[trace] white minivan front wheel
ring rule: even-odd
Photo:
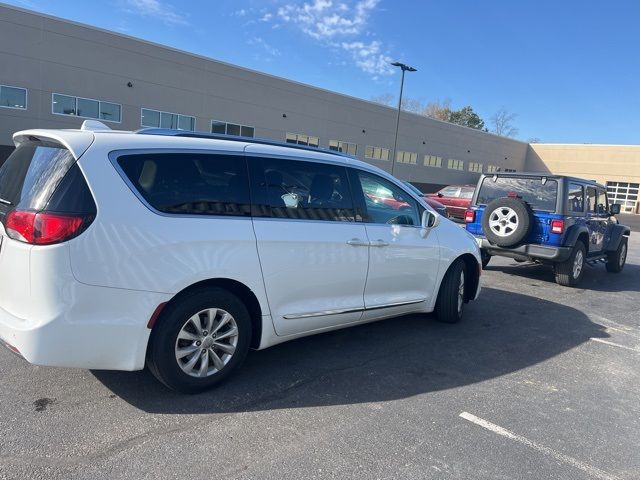
[[[464,308],[466,302],[465,293],[466,276],[467,274],[464,261],[458,258],[449,268],[441,284],[436,303],[435,313],[438,320],[445,323],[457,323],[462,319]]]

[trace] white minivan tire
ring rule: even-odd
[[[441,284],[436,303],[435,313],[438,321],[445,323],[458,323],[462,318],[464,310],[464,305],[466,301],[465,290],[465,285],[467,281],[467,274],[464,261],[458,258],[449,268]]]

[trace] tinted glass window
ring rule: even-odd
[[[445,197],[458,197],[460,193],[460,188],[456,187],[447,187],[437,192],[443,195]]]
[[[466,199],[470,199],[472,198],[474,193],[474,189],[472,188],[464,188],[461,190],[460,197],[461,198]]]
[[[478,195],[477,202],[480,205],[485,205],[498,198],[510,196],[517,196],[529,204],[534,210],[555,211],[557,194],[557,181],[548,179],[544,182],[542,178],[492,177],[486,177],[483,181]]]
[[[99,103],[98,101],[81,98],[77,98],[77,115],[82,117],[95,118],[99,118]]]
[[[161,212],[177,214],[248,216],[250,212],[248,178],[245,158],[236,156],[188,153],[161,153],[159,154],[140,154],[119,156],[118,162],[123,171],[140,194],[150,205]]]
[[[107,102],[100,102],[100,118],[104,120],[119,122],[121,121],[121,109],[120,105]]]
[[[254,183],[257,194],[255,215],[260,216],[269,216],[280,218],[333,221],[355,221],[356,218],[345,167],[326,164],[293,160],[271,159],[256,159],[259,165],[256,171]]]
[[[194,117],[189,116],[179,115],[178,125],[178,129],[183,130],[193,131],[195,126],[194,123]]]
[[[72,115],[76,115],[76,98],[69,96],[57,94],[53,94],[53,112],[59,114]]]
[[[226,123],[217,121],[216,122],[215,120],[211,122],[211,132],[214,133],[221,134],[225,134],[226,132]]]
[[[584,210],[584,186],[574,183],[569,183],[568,189],[567,206],[567,211],[572,212],[582,213]]]
[[[596,192],[595,188],[591,187],[587,187],[587,212],[594,213],[596,212]]]
[[[420,225],[417,203],[413,198],[402,189],[388,181],[376,175],[366,172],[358,170],[356,176],[359,187],[363,195],[366,212],[365,218],[367,222],[379,224]],[[358,188],[354,184],[354,189]]]
[[[160,112],[158,111],[147,109],[141,109],[142,114],[141,125],[147,127],[160,127]]]
[[[7,159],[0,169],[0,213],[3,217],[11,208],[18,207],[22,209],[42,210],[56,188],[75,160],[71,153],[66,149],[58,144],[38,141],[30,141],[21,144]]]
[[[241,131],[240,126],[240,125],[228,123],[227,126],[227,134],[230,135],[239,136]]]
[[[26,109],[26,102],[27,90],[21,88],[5,86],[0,85],[0,107],[5,107],[22,109]]]
[[[161,112],[160,117],[160,127],[170,129],[178,129],[178,115],[176,114]]]
[[[608,211],[607,200],[607,198],[605,190],[599,189],[597,191],[598,198],[597,199],[597,211],[599,215],[607,215]]]

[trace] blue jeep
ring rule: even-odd
[[[475,236],[482,252],[483,266],[487,265],[493,255],[513,258],[517,261],[532,261],[553,265],[556,283],[566,286],[576,286],[583,276],[585,263],[605,262],[608,272],[621,272],[626,260],[629,228],[619,224],[615,216],[620,212],[620,205],[608,205],[605,187],[595,182],[577,178],[547,174],[519,173],[494,173],[482,175],[475,190],[470,209],[465,214],[466,230]]]

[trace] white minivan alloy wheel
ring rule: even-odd
[[[194,377],[207,377],[216,373],[223,369],[233,356],[238,342],[238,327],[232,315],[223,309],[211,308],[198,312],[187,320],[179,331],[175,345],[175,358],[184,373]]]

